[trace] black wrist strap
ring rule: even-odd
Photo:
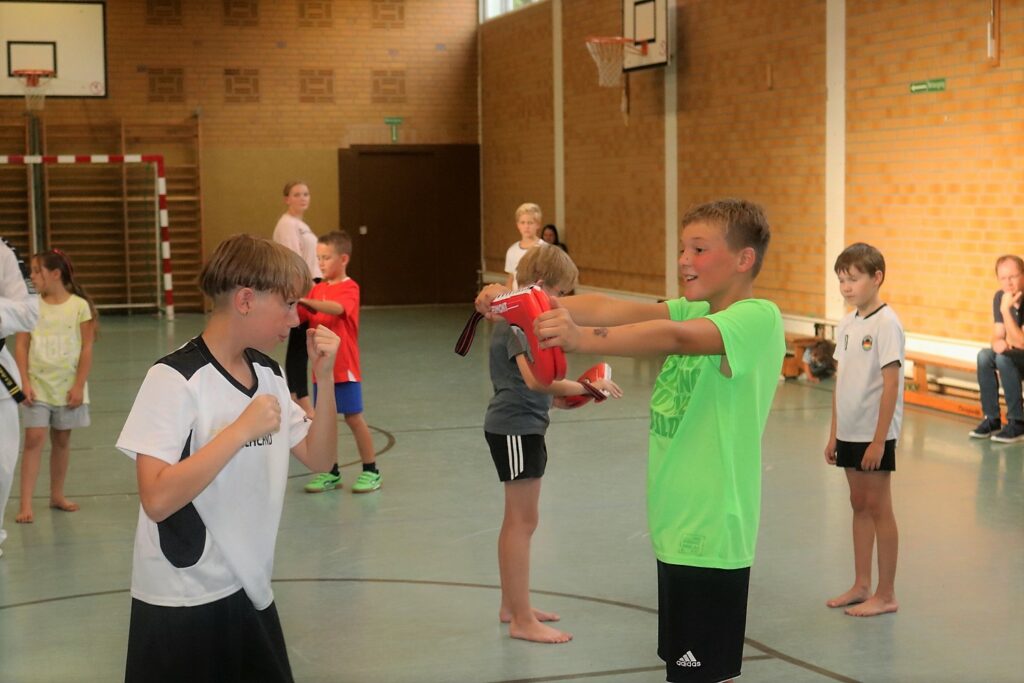
[[[0,382],[3,386],[4,391],[10,395],[17,403],[24,401],[25,397],[17,383],[4,366],[0,364]],[[7,339],[0,338],[0,351],[4,348]]]

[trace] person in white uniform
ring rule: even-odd
[[[16,395],[20,395],[19,385],[21,378],[12,356],[4,343],[7,336],[19,332],[30,332],[36,325],[39,309],[38,297],[27,282],[29,274],[7,243],[0,238],[0,378],[3,390],[0,394],[0,544],[7,538],[7,532],[3,529],[4,513],[12,485],[17,461],[20,429]],[[0,556],[4,551],[0,545]]]

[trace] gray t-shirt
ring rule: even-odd
[[[487,432],[504,435],[544,434],[550,421],[549,414],[552,403],[552,396],[530,390],[526,385],[517,365],[516,356],[525,353],[528,343],[524,333],[503,320],[495,322],[489,353],[490,376],[494,389],[494,395],[489,404],[485,418],[484,428]]]

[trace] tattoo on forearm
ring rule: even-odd
[[[593,329],[593,334],[596,336],[603,337],[607,337],[608,333],[608,329],[604,327],[598,327]]]

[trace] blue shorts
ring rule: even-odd
[[[337,413],[345,415],[351,415],[358,414],[363,412],[363,405],[360,382],[340,382],[334,384],[335,395],[337,407]],[[313,388],[313,402],[315,408],[318,384],[314,383]]]

